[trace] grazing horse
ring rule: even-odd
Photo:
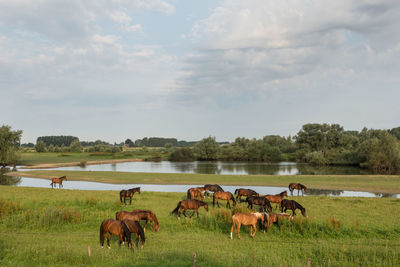
[[[211,191],[215,193],[216,192],[224,192],[224,190],[217,184],[206,184],[205,186],[204,184],[205,195],[209,196],[209,193],[207,192]]]
[[[133,212],[123,211],[116,212],[116,219],[121,221],[124,220],[131,220],[140,222],[140,220],[145,220],[146,222],[145,221],[144,232],[145,230],[148,222],[150,221],[151,230],[154,231],[159,231],[159,223],[155,214],[150,210],[142,210],[139,209],[135,210],[131,211]],[[153,227],[153,221],[155,225]]]
[[[187,199],[192,199],[196,198],[199,199],[199,197],[202,201],[204,200],[204,196],[202,194],[202,190],[198,188],[190,188],[189,190],[188,188],[187,195]]]
[[[282,200],[286,195],[287,198],[288,194],[287,196],[287,191],[284,191],[278,194],[272,195],[266,195],[265,198],[272,203],[276,203],[277,204],[276,207],[280,206],[280,204]]]
[[[278,222],[278,220],[286,219],[291,220],[291,215],[286,213],[269,213],[271,214],[267,214],[268,220],[267,224],[267,229],[273,225],[273,224]]]
[[[256,223],[257,225],[258,220],[260,220],[264,223],[267,222],[267,214],[265,213],[261,213],[257,212],[259,213],[237,213],[232,216],[232,223],[233,223],[230,234],[230,238],[233,239],[232,235],[234,228],[240,240],[241,239],[240,234],[240,228],[242,224],[246,226],[250,225],[251,226],[250,231],[250,235],[253,239],[255,235],[257,230]],[[253,232],[254,229],[254,234]]]
[[[135,244],[137,248],[138,246],[139,240],[139,236],[140,238],[141,247],[142,249],[145,243],[145,236],[144,231],[139,222],[130,220],[124,220],[121,222],[125,223],[125,224],[129,230],[130,233],[135,233],[136,237]],[[129,234],[129,240],[131,243],[131,239],[130,235],[132,234]],[[130,242],[130,247],[132,246]],[[128,242],[128,246],[129,248],[129,244]]]
[[[128,247],[132,246],[131,245],[131,240],[130,238],[131,234],[125,222],[117,220],[107,219],[102,222],[100,226],[100,242],[102,249],[104,246],[104,240],[106,235],[108,234],[107,241],[107,246],[110,250],[110,241],[111,235],[115,235],[119,237],[119,244],[123,243],[126,239],[128,243]]]
[[[265,211],[265,210],[267,206],[268,211],[271,212],[272,212],[272,208],[270,202],[263,196],[249,196],[246,199],[247,204],[248,202],[248,208],[253,209],[253,204],[256,205],[260,205],[261,207],[261,211]]]
[[[186,210],[193,210],[197,213],[197,217],[199,217],[199,214],[198,209],[202,206],[204,206],[205,209],[208,213],[208,204],[202,201],[196,200],[182,200],[184,201],[180,201],[177,206],[171,213],[172,214],[177,214],[180,219],[180,210],[183,209],[183,214],[186,218]],[[193,215],[189,217],[191,218]]]
[[[300,209],[301,212],[304,217],[306,217],[306,209],[297,202],[293,200],[285,199],[284,198],[281,202],[281,212],[286,212],[287,208],[288,209],[292,210],[293,214],[292,214],[293,216],[296,215],[295,211],[296,209]]]
[[[215,207],[215,201],[217,201],[218,209],[220,206],[218,200],[219,199],[223,200],[227,200],[226,208],[231,208],[230,204],[230,200],[234,201],[233,202],[233,206],[235,207],[236,206],[236,202],[234,197],[232,193],[228,192],[224,192],[218,191],[213,194],[213,207]]]
[[[307,190],[307,187],[299,183],[290,183],[288,187],[290,192],[291,192],[292,197],[293,195],[294,188],[295,189],[299,190],[298,191],[298,197],[299,195],[299,191],[303,192],[302,193],[302,196],[304,196],[304,190]]]
[[[235,194],[237,194],[236,199],[237,201],[239,201],[237,200],[242,201],[241,196],[259,196],[259,194],[255,191],[251,189],[240,188],[235,190]]]
[[[54,184],[58,183],[59,184],[59,188],[64,186],[62,184],[64,180],[67,180],[66,176],[61,176],[63,177],[56,178],[52,178],[51,181],[52,181],[50,185],[51,185],[53,189],[53,184],[55,188],[57,186]]]
[[[120,201],[122,204],[122,198],[124,198],[124,204],[126,204],[126,198],[129,197],[130,199],[130,204],[132,204],[132,198],[135,192],[141,193],[140,188],[141,187],[135,187],[137,188],[133,188],[126,190],[121,190],[120,193]]]

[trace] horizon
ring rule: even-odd
[[[78,2],[45,0],[38,2],[25,0],[15,1],[0,0],[0,92],[3,96],[0,114],[0,123],[23,131],[22,143],[35,143],[37,137],[51,135],[72,135],[84,140],[102,140],[111,143],[136,137],[165,136],[190,141],[212,136],[219,142],[232,141],[237,137],[260,138],[267,135],[295,136],[304,124],[312,122],[338,124],[348,130],[367,128],[380,129],[391,129],[399,126],[400,106],[397,102],[400,97],[400,1],[363,1],[349,0],[327,1],[288,1],[284,2],[224,0],[217,1],[141,0],[96,3],[91,1]]]

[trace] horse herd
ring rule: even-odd
[[[218,208],[220,207],[219,200],[226,201],[226,207],[230,209],[232,204],[235,208],[238,202],[246,202],[249,209],[253,209],[253,205],[260,205],[260,212],[246,213],[237,213],[232,216],[232,226],[230,234],[231,240],[233,231],[235,230],[240,240],[240,225],[251,226],[250,235],[253,238],[257,230],[256,226],[259,221],[264,230],[270,227],[280,219],[290,219],[297,214],[295,212],[298,208],[304,217],[306,217],[306,209],[294,200],[284,199],[288,196],[287,190],[275,195],[260,196],[257,192],[251,189],[239,188],[235,190],[234,195],[230,192],[225,192],[218,184],[207,184],[202,187],[195,187],[187,190],[187,199],[178,202],[177,207],[170,213],[177,215],[179,220],[182,209],[184,215],[187,219],[186,210],[194,210],[190,218],[196,213],[199,218],[199,208],[202,207],[208,212],[208,205],[204,200],[205,196],[209,197],[211,192],[213,192],[213,207],[217,204]],[[112,235],[118,236],[120,245],[127,242],[129,248],[132,248],[131,234],[134,233],[136,237],[135,243],[138,248],[139,240],[142,248],[145,243],[145,232],[148,222],[150,222],[151,231],[159,231],[159,223],[156,215],[152,210],[144,209],[136,209],[130,212],[126,211],[120,211],[116,212],[115,219],[107,219],[102,222],[100,226],[100,242],[102,249],[104,246],[104,240],[107,235],[107,245],[110,249],[110,239]],[[141,194],[140,187],[120,191],[120,202],[126,204],[127,197],[129,199],[129,204],[132,204],[132,198],[135,193]],[[298,183],[291,183],[288,188],[292,196],[295,189],[302,192],[302,196],[307,188],[303,185]],[[64,180],[67,180],[66,175],[59,178],[53,178],[51,184],[52,188],[58,183],[60,189]],[[276,208],[280,207],[281,213],[273,213],[271,203],[276,203]],[[292,216],[286,213],[287,209],[292,210]],[[141,219],[146,222],[143,228],[140,223]],[[244,201],[242,197],[246,197]]]

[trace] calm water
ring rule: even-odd
[[[306,164],[300,164],[291,162],[271,163],[259,163],[237,162],[205,162],[201,161],[189,162],[175,162],[163,161],[161,162],[131,162],[112,164],[90,165],[83,167],[76,166],[70,167],[61,167],[56,170],[101,171],[139,172],[164,173],[187,173],[210,174],[243,175],[260,175],[264,174],[275,175],[303,175],[318,174],[322,175],[335,174],[345,175],[370,174],[366,171],[354,166],[337,167],[317,167]],[[18,167],[18,170],[23,171],[24,169]]]
[[[197,185],[165,185],[143,184],[112,184],[81,181],[66,181],[63,183],[64,189],[77,190],[108,190],[119,191],[121,190],[140,186],[142,191],[169,192],[186,192],[189,188],[199,186]],[[354,191],[332,190],[310,189],[304,195],[321,195],[330,196],[353,197],[387,197],[400,198],[400,194],[387,194],[363,192]],[[288,189],[284,187],[250,186],[221,186],[226,191],[234,192],[238,188],[247,188],[252,189],[263,195],[268,194],[277,194]],[[14,178],[17,179],[15,186],[33,187],[50,188],[50,180],[31,178]],[[297,189],[294,194],[297,195]]]

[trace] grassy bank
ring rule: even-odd
[[[285,223],[272,229],[265,234],[259,231],[253,241],[249,236],[249,230],[246,226],[241,228],[242,240],[238,240],[235,235],[233,242],[229,238],[231,210],[210,207],[208,214],[201,208],[200,219],[178,220],[169,213],[185,195],[177,193],[162,193],[144,192],[140,195],[135,195],[132,207],[119,205],[118,192],[104,191],[89,191],[59,190],[0,186],[0,266],[25,266],[50,265],[54,266],[75,265],[108,266],[191,266],[193,253],[197,253],[197,266],[304,266],[308,257],[312,265],[327,266],[355,266],[376,265],[395,266],[400,264],[400,228],[398,211],[400,200],[393,199],[317,197],[306,197],[294,198],[307,208],[308,219],[299,218],[292,224]],[[155,211],[160,222],[160,232],[154,233],[147,230],[145,248],[140,251],[136,249],[132,252],[125,247],[119,248],[115,238],[111,241],[112,250],[100,249],[98,233],[100,223],[104,219],[114,217],[117,210],[130,210],[135,208],[148,208]],[[245,211],[245,204],[239,204],[239,210]],[[92,255],[88,257],[88,245]]]
[[[69,180],[77,180],[92,181],[108,183],[126,183],[149,184],[199,184],[216,183],[224,185],[240,185],[271,186],[278,186],[287,187],[289,183],[294,182],[302,183],[311,188],[328,189],[346,190],[389,193],[400,193],[400,176],[396,175],[304,175],[293,176],[271,175],[225,175],[203,174],[153,173],[139,173],[125,172],[75,171],[43,170],[31,171],[12,173],[9,175],[43,178],[47,179],[60,176],[67,175]]]

